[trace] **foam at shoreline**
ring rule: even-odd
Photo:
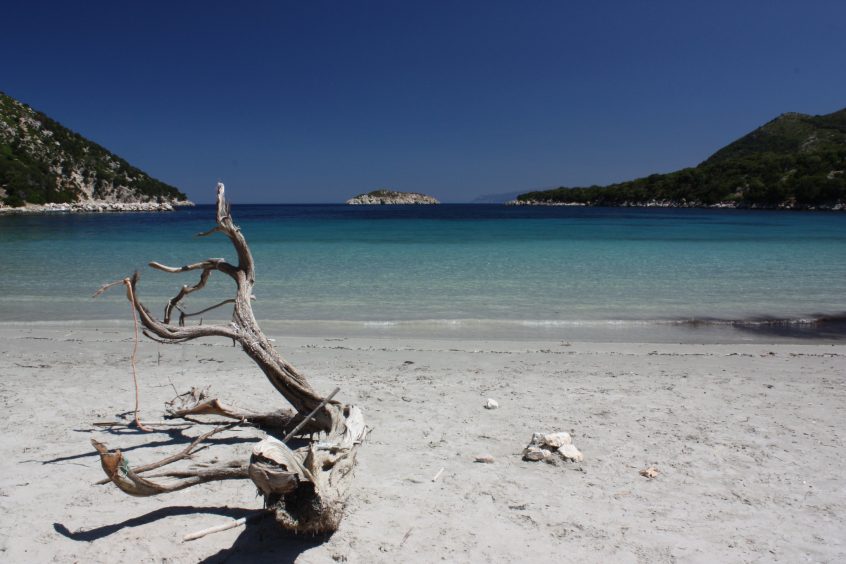
[[[823,314],[793,318],[759,317],[744,319],[728,319],[706,318],[640,320],[628,319],[597,320],[463,319],[377,320],[290,320],[268,319],[259,321],[268,333],[308,337],[357,337],[411,339],[456,339],[546,341],[676,343],[700,344],[733,343],[836,343],[846,340],[846,312],[835,314]],[[0,321],[0,326],[110,328],[129,326],[132,320],[128,319]],[[208,319],[205,323],[226,323],[222,319]]]

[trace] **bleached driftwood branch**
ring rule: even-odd
[[[357,449],[365,437],[367,430],[361,409],[322,397],[298,371],[277,352],[256,321],[251,305],[255,274],[254,260],[241,230],[233,222],[222,184],[218,184],[216,226],[200,236],[222,233],[229,239],[237,254],[237,266],[217,257],[177,268],[151,261],[151,268],[170,273],[200,271],[200,279],[194,285],[184,285],[166,305],[162,320],[157,319],[137,297],[138,273],[129,278],[127,296],[137,312],[146,336],[159,342],[179,343],[203,337],[221,337],[232,339],[253,360],[276,390],[293,406],[293,410],[275,409],[265,412],[256,412],[234,408],[216,399],[209,399],[195,389],[170,404],[169,417],[182,418],[198,415],[218,415],[258,427],[271,435],[255,445],[250,461],[233,461],[214,466],[149,474],[145,472],[191,457],[205,439],[224,429],[218,428],[200,437],[181,452],[156,463],[131,468],[119,451],[110,452],[105,445],[95,442],[106,476],[121,490],[131,495],[146,496],[170,492],[210,481],[251,478],[264,496],[266,507],[274,512],[277,521],[286,529],[296,532],[320,533],[335,530],[341,519]],[[185,297],[204,288],[214,271],[223,273],[235,282],[235,297],[212,307],[233,303],[233,314],[230,323],[186,326],[181,303]],[[296,427],[314,439],[304,447],[292,449],[280,439]],[[174,308],[182,312],[178,326],[171,322]]]

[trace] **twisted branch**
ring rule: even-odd
[[[148,337],[161,343],[178,343],[202,337],[216,336],[233,339],[260,368],[274,388],[294,407],[294,411],[279,410],[263,413],[239,410],[215,400],[206,400],[202,393],[194,390],[179,408],[172,406],[170,417],[189,419],[193,415],[215,415],[238,419],[229,426],[220,427],[199,437],[180,452],[152,464],[131,468],[119,450],[111,453],[104,444],[92,441],[100,456],[102,467],[110,480],[129,495],[144,496],[170,492],[206,482],[251,477],[264,495],[266,507],[273,510],[279,523],[288,530],[312,533],[335,530],[342,515],[350,474],[355,462],[355,453],[368,432],[358,407],[341,404],[330,396],[325,398],[316,392],[304,377],[277,352],[256,321],[251,305],[255,274],[254,260],[241,230],[233,222],[222,184],[217,184],[217,226],[199,235],[226,234],[238,256],[237,267],[217,257],[175,268],[152,261],[149,267],[168,273],[200,272],[199,280],[193,285],[184,284],[166,306],[162,320],[158,320],[137,297],[138,273],[117,283],[104,285],[97,294],[117,284],[126,284],[128,297]],[[256,444],[250,465],[235,463],[183,470],[170,470],[153,474],[141,474],[189,457],[200,449],[200,444],[211,435],[231,426],[248,423],[276,437],[320,433],[320,440],[294,450],[273,437]],[[193,314],[186,313],[180,306],[185,297],[204,288],[213,271],[221,271],[236,283],[236,296]],[[185,326],[185,319],[230,303],[233,307],[231,322],[225,324]],[[179,326],[171,323],[174,309],[180,311]],[[152,478],[171,478],[163,483]]]

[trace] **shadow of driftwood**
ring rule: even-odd
[[[187,445],[197,437],[183,433],[184,429],[164,429],[162,430],[156,430],[154,433],[167,435],[169,438],[165,440],[154,441],[126,447],[116,446],[124,453],[138,449],[156,447]],[[220,445],[230,445],[239,444],[247,442],[256,442],[256,437],[232,437],[218,438],[212,437],[203,442],[203,445],[211,446]],[[88,452],[45,460],[37,461],[43,464],[50,464],[69,461],[89,457],[98,457],[97,451],[92,448]],[[115,435],[130,434],[124,430],[116,431],[100,430]],[[138,435],[139,431],[136,430],[131,430],[131,434]],[[109,448],[115,448],[110,443]]]
[[[266,517],[248,522],[232,546],[204,559],[200,562],[212,564],[233,563],[293,563],[300,554],[327,541],[332,535],[313,536],[295,535],[283,532],[269,513]],[[208,507],[186,506],[173,506],[155,510],[146,514],[117,523],[86,530],[71,531],[62,523],[54,523],[53,527],[56,532],[71,540],[83,542],[90,542],[102,539],[126,528],[138,527],[171,517],[204,513],[218,515],[235,519],[254,515],[257,510],[216,506]]]
[[[329,539],[331,535],[312,536],[296,535],[283,532],[272,516],[267,517],[247,524],[232,546],[202,560],[204,564],[247,564],[293,563],[303,552],[321,545]]]
[[[255,509],[248,509],[220,507],[173,506],[155,510],[146,514],[128,519],[122,522],[90,529],[73,532],[61,523],[54,523],[53,526],[55,531],[69,539],[77,541],[90,542],[106,537],[125,528],[132,528],[148,524],[169,517],[205,513],[219,515],[237,519],[255,513]]]

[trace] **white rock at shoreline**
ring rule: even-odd
[[[0,206],[0,214],[55,213],[59,212],[68,213],[93,213],[116,212],[140,212],[173,211],[175,207],[194,206],[193,202],[188,201],[160,202],[116,202],[97,200],[90,200],[85,202],[65,203],[27,204],[21,207],[14,207]]]
[[[644,208],[702,208],[725,209],[748,209],[787,210],[846,211],[846,202],[840,201],[830,204],[822,204],[815,206],[803,206],[785,202],[776,205],[742,204],[735,201],[724,201],[708,204],[697,201],[691,201],[657,200],[656,199],[640,202],[625,201],[609,207]],[[596,203],[567,202],[534,200],[519,200],[515,199],[504,203],[508,206],[558,206],[569,207],[592,206]]]

